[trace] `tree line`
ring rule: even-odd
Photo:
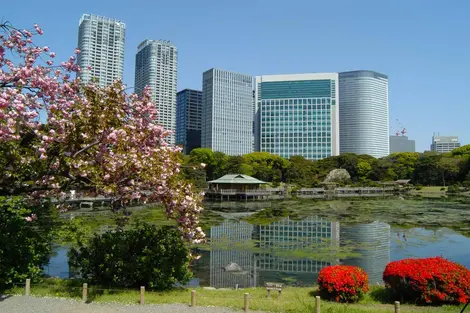
[[[358,155],[350,153],[330,157],[315,161],[309,160],[301,156],[293,156],[288,159],[266,152],[256,152],[239,156],[229,156],[221,152],[217,152],[207,148],[199,148],[192,150],[189,155],[182,156],[183,162],[183,172],[186,178],[196,182],[199,187],[204,187],[206,181],[214,180],[226,174],[245,174],[270,183],[275,186],[284,183],[292,184],[302,187],[314,187],[324,180],[331,170],[341,168],[347,170],[351,177],[351,184],[364,185],[372,185],[376,182],[394,181],[401,179],[410,179],[414,185],[450,185],[459,184],[470,185],[470,144],[446,153],[426,152],[422,153],[412,152],[393,153],[388,156],[377,159],[368,155]],[[197,167],[201,163],[205,164],[205,168]]]

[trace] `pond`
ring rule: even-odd
[[[359,266],[366,270],[371,284],[381,283],[383,270],[388,262],[411,257],[421,257],[442,256],[470,268],[470,239],[468,235],[470,224],[470,205],[464,201],[438,200],[391,200],[319,201],[291,201],[256,203],[223,203],[206,205],[206,216],[211,216],[209,225],[204,224],[210,240],[195,251],[201,257],[191,264],[195,279],[189,285],[223,288],[263,286],[265,282],[278,282],[298,286],[313,285],[321,268],[331,264],[346,264]],[[45,271],[48,275],[66,278],[70,276],[67,261],[68,247],[58,246]]]

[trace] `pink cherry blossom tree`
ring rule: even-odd
[[[74,76],[81,71],[74,55],[65,62],[55,63],[55,55],[47,46],[39,47],[34,44],[33,38],[44,33],[37,24],[30,30],[20,30],[5,22],[0,27],[0,174],[0,195],[27,195],[34,199],[49,198],[64,199],[68,191],[74,189],[90,195],[103,195],[112,199],[113,208],[119,208],[134,199],[163,203],[168,217],[176,220],[185,238],[196,243],[204,240],[204,234],[198,225],[201,197],[191,184],[180,178],[180,149],[165,143],[169,132],[156,122],[158,113],[155,105],[151,100],[149,89],[145,89],[142,95],[127,94],[122,81],[116,81],[110,87],[102,88],[93,83],[84,83]],[[45,123],[41,123],[39,117],[41,113],[46,114]]]

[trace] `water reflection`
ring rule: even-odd
[[[386,266],[390,261],[390,249],[391,229],[390,225],[382,222],[375,221],[375,222],[369,224],[349,225],[345,225],[341,227],[340,235],[345,243],[350,242],[354,247],[354,251],[360,253],[359,257],[347,258],[342,262],[345,264],[362,267],[368,274],[369,278],[369,283],[373,284],[382,282],[382,275]]]
[[[224,221],[221,225],[211,227],[210,236],[211,247],[210,254],[210,286],[220,288],[233,287],[237,285],[241,288],[245,288],[255,285],[255,275],[251,271],[254,267],[254,254],[250,251],[239,249],[228,249],[223,246],[232,247],[238,244],[251,240],[254,230],[254,226],[243,221],[237,222]],[[231,263],[237,264],[239,268],[229,267]]]
[[[256,226],[254,237],[261,249],[269,252],[261,252],[256,255],[257,263],[257,267],[259,274],[259,285],[264,285],[265,282],[282,281],[299,285],[311,285],[322,267],[338,262],[335,260],[329,262],[324,260],[324,256],[314,254],[327,246],[339,246],[339,223],[335,222],[331,222],[316,216],[297,221],[286,218],[268,225]],[[303,257],[297,256],[303,252]]]
[[[390,260],[390,225],[379,222],[367,224],[340,226],[340,222],[333,222],[317,216],[313,216],[300,220],[293,220],[288,217],[275,222],[264,225],[253,225],[243,221],[226,220],[220,225],[211,227],[210,234],[210,252],[204,254],[193,269],[197,277],[203,277],[207,275],[203,271],[209,271],[209,285],[218,288],[262,286],[266,282],[283,282],[290,285],[312,285],[317,279],[319,271],[325,266],[341,263],[360,266],[368,272],[372,283],[380,282],[382,273],[386,265]],[[201,265],[209,262],[209,268]]]
[[[382,272],[389,261],[411,257],[427,257],[441,255],[449,259],[470,267],[470,250],[461,248],[470,246],[470,238],[462,236],[448,229],[425,230],[421,228],[391,228],[389,224],[378,221],[365,224],[351,224],[341,223],[316,216],[300,219],[285,217],[259,226],[240,220],[241,216],[233,215],[220,224],[211,227],[207,246],[201,251],[197,251],[202,257],[191,265],[195,278],[189,285],[211,286],[217,288],[244,288],[254,286],[263,286],[265,282],[280,282],[290,285],[312,285],[316,282],[319,271],[330,264],[345,264],[359,266],[368,272],[370,284],[382,283]],[[47,275],[65,278],[69,277],[67,261],[67,247],[60,247],[52,257],[50,264],[45,271]]]

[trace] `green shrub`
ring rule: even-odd
[[[52,207],[49,203],[45,203],[33,205],[21,197],[0,197],[0,290],[11,287],[14,283],[24,283],[25,279],[29,278],[37,282],[42,276],[44,266],[48,264],[50,254],[52,249],[51,244],[52,234]]]
[[[445,187],[441,187],[440,190],[441,191],[445,191],[447,189]]]
[[[449,186],[446,193],[449,194],[456,194],[460,193],[460,187],[457,185],[453,185]]]
[[[123,288],[144,286],[154,290],[169,290],[178,282],[185,285],[191,277],[189,269],[189,251],[179,232],[175,227],[165,226],[158,228],[152,225],[137,225],[136,229],[126,230],[110,231],[92,238],[87,245],[82,245],[78,248],[70,250],[69,266],[76,268],[83,278],[90,278],[89,282],[106,286],[125,287]]]

